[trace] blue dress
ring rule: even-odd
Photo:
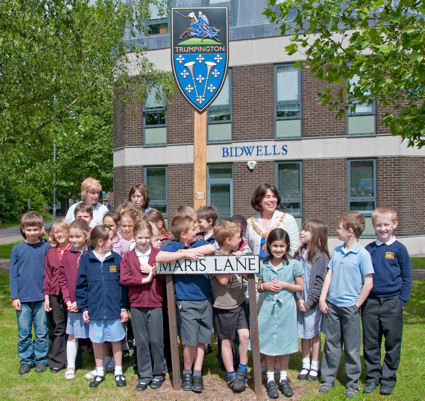
[[[294,292],[284,289],[276,293],[266,290],[264,300],[258,314],[260,353],[272,356],[283,355],[298,352],[297,317],[297,311]],[[265,263],[261,261],[260,268],[259,279],[266,283],[275,280],[291,283],[295,285],[295,277],[303,274],[303,269],[298,260],[291,259],[288,264],[281,264],[277,268],[272,265],[271,261]]]

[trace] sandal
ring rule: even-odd
[[[297,377],[298,380],[307,380],[309,374],[309,370],[306,368],[302,368],[302,369],[299,373]]]
[[[71,367],[70,367],[66,369],[65,374],[65,379],[70,380],[75,379],[75,369]]]

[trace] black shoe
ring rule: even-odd
[[[293,395],[293,391],[288,381],[286,380],[280,380],[278,384],[279,390],[287,397],[292,397]]]
[[[62,368],[56,367],[51,367],[50,370],[50,372],[54,374],[59,372],[61,369]]]
[[[377,387],[377,383],[373,381],[369,381],[371,382],[366,382],[366,384],[363,390],[363,393],[368,394],[374,392]]]
[[[150,383],[150,381],[146,380],[140,379],[137,385],[136,386],[136,390],[141,391],[147,390],[146,389]]]
[[[192,389],[193,377],[191,373],[187,373],[189,374],[183,374],[182,377],[182,390],[187,391],[192,391]]]
[[[247,381],[250,377],[246,371],[242,371],[238,369],[236,376],[231,385],[232,390],[236,392],[241,392],[245,390]]]
[[[32,368],[32,366],[28,364],[22,363],[24,364],[21,364],[19,369],[18,372],[21,376],[22,375],[29,373]]]
[[[153,378],[152,382],[150,384],[150,388],[153,389],[159,389],[162,385],[164,381],[164,377],[155,377],[157,378]]]
[[[193,376],[192,383],[192,391],[196,393],[202,393],[203,389],[204,391],[204,386],[202,376]]]
[[[276,384],[274,380],[267,382],[266,387],[267,392],[267,396],[270,398],[278,398],[279,396],[279,395]]]
[[[90,387],[94,388],[99,386],[99,384],[105,380],[104,376],[102,376],[96,375],[90,383],[89,382],[89,387]]]
[[[393,387],[392,386],[384,385],[381,384],[380,390],[380,394],[383,395],[391,395],[393,391]]]
[[[298,380],[307,380],[309,374],[309,370],[305,368],[302,368],[297,377]]]
[[[318,380],[319,376],[319,375],[318,371],[314,369],[310,369],[309,374],[308,372],[307,380],[312,381]]]
[[[39,364],[36,364],[35,368],[35,372],[37,373],[41,373],[45,371],[46,370],[48,366],[47,365],[42,363],[37,363]]]
[[[117,387],[122,387],[126,386],[126,380],[124,376],[125,375],[119,374],[117,375],[115,375],[115,380]]]

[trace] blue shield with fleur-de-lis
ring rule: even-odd
[[[195,8],[172,8],[171,12],[172,40],[172,67],[176,83],[186,100],[199,112],[203,112],[213,101],[219,93],[226,77],[228,62],[228,16],[227,7],[209,7]]]

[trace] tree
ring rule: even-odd
[[[338,90],[333,90],[331,86],[317,95],[321,104],[329,106],[331,110],[338,110],[338,117],[344,116],[348,108],[353,112],[357,103],[370,103],[375,100],[379,105],[390,110],[384,114],[383,121],[393,135],[399,135],[408,142],[409,146],[422,147],[425,143],[425,60],[425,2],[418,0],[297,0],[288,0],[282,1],[270,0],[264,13],[271,21],[279,25],[282,35],[290,35],[291,43],[285,48],[289,54],[304,53],[306,57],[305,67],[310,69],[316,77],[331,84],[337,84]]]
[[[114,99],[114,89],[120,87],[121,99],[125,101],[129,88],[138,87],[137,95],[143,98],[146,84],[160,84],[167,89],[172,86],[172,75],[155,71],[143,53],[143,48],[131,48],[124,39],[145,30],[144,23],[149,17],[149,5],[159,1],[85,0],[1,0],[0,5],[0,149],[1,155],[0,168],[7,173],[9,185],[32,185],[47,197],[51,193],[54,168],[56,175],[59,195],[78,196],[82,179],[89,175],[99,178],[105,189],[112,189],[112,110]],[[136,77],[131,77],[127,67],[129,53],[140,74]],[[57,145],[57,164],[53,166],[52,153],[54,137]]]

